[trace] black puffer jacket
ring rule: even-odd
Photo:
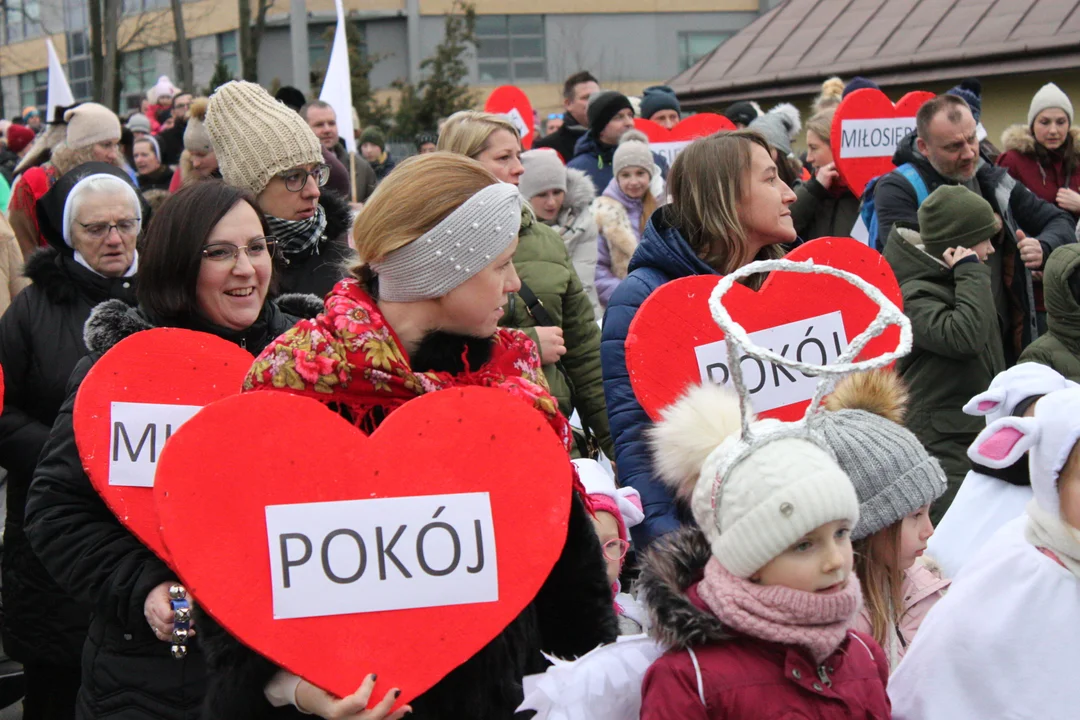
[[[584,505],[575,497],[572,502],[565,545],[558,561],[532,603],[491,642],[420,697],[410,703],[414,711],[408,718],[415,720],[506,720],[530,717],[532,713],[513,713],[523,700],[522,677],[544,671],[547,665],[541,651],[563,658],[579,657],[601,644],[615,641],[618,632],[599,542]],[[235,640],[209,617],[201,614],[197,622],[208,668],[208,687],[203,720],[257,720],[287,718],[294,720],[307,717],[291,706],[273,709],[265,699],[264,688],[278,670],[274,664]],[[443,370],[455,374],[464,370],[462,347],[468,347],[470,365],[477,368],[487,362],[475,340],[465,345],[446,334],[435,333],[410,357],[415,370]],[[357,657],[358,673],[373,671],[374,659]]]
[[[280,292],[312,294],[323,298],[345,274],[345,265],[354,253],[348,245],[348,236],[351,226],[351,212],[345,200],[331,192],[323,192],[318,200],[326,213],[327,223],[324,239],[309,250],[299,254],[283,255],[287,263],[279,279]]]
[[[65,397],[68,379],[79,360],[88,353],[83,340],[83,325],[97,303],[114,298],[129,305],[134,303],[134,278],[103,278],[75,262],[74,258],[51,247],[38,250],[28,262],[24,273],[34,282],[20,293],[0,320],[0,361],[5,381],[4,409],[0,417],[0,465],[8,470],[6,527],[2,562],[4,615],[2,628],[4,649],[21,662],[77,667],[89,619],[89,607],[76,602],[54,582],[31,549],[24,533],[24,513],[28,489],[40,454]]]
[[[133,333],[159,325],[139,310],[114,301],[97,306],[86,324],[85,337],[90,354],[78,363],[68,384],[67,393],[37,467],[27,502],[26,534],[39,558],[58,584],[76,600],[93,610],[89,632],[82,654],[82,681],[76,709],[78,719],[107,718],[114,720],[196,720],[205,690],[204,659],[196,636],[187,657],[181,661],[172,659],[169,644],[156,639],[142,613],[148,593],[160,583],[175,580],[175,574],[150,550],[121,525],[96,492],[82,469],[73,431],[72,412],[78,387],[95,361],[116,343]],[[255,326],[240,334],[218,329],[218,335],[256,352],[297,321],[297,315],[312,316],[323,308],[317,297],[295,296],[268,303]],[[177,323],[197,330],[214,330],[206,325]]]

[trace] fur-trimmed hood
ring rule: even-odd
[[[110,300],[95,306],[84,326],[84,342],[91,355],[102,355],[122,340],[138,332],[157,327],[140,308],[130,306],[119,300]],[[311,318],[323,311],[323,302],[314,295],[296,293],[282,295],[267,302],[269,331],[272,339],[292,325],[294,318]]]
[[[1021,124],[1016,124],[1009,127],[1003,132],[1001,140],[1003,152],[1015,151],[1025,155],[1034,155],[1036,142],[1031,128]],[[1073,155],[1076,160],[1080,162],[1080,126],[1073,125],[1069,132],[1073,139]]]
[[[587,211],[589,207],[596,198],[598,192],[590,178],[582,171],[570,168],[566,170],[567,180],[567,187],[562,211],[560,212],[559,225],[563,224],[562,220],[564,215],[580,216]]]
[[[702,578],[705,566],[711,556],[711,550],[703,533],[697,527],[686,527],[658,539],[642,557],[639,582],[640,598],[647,608],[652,625],[649,633],[668,649],[678,650],[714,643],[733,637],[733,633],[713,614],[694,605],[687,595],[688,588]]]
[[[83,295],[93,304],[111,298],[121,298],[130,297],[134,302],[134,291],[131,278],[106,278],[95,274],[75,262],[71,256],[63,254],[53,246],[46,246],[36,250],[25,263],[23,273],[39,290],[43,291],[50,302],[60,305],[75,303]]]
[[[339,240],[345,241],[352,223],[352,214],[347,200],[331,192],[323,192],[319,199],[319,204],[323,206],[327,218],[326,235],[328,243]]]

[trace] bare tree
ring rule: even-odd
[[[273,5],[273,0],[256,0],[255,16],[253,21],[251,0],[238,0],[239,20],[239,46],[243,79],[252,82],[258,82],[258,70],[257,63],[260,44],[266,28],[266,16],[269,9]]]
[[[170,0],[170,4],[172,13],[176,47],[176,58],[178,79],[182,88],[194,92],[194,75],[190,50],[187,39],[183,13],[180,0]]]

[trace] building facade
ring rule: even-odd
[[[525,3],[520,0],[476,0],[478,48],[470,56],[469,82],[483,98],[486,90],[504,84],[520,85],[541,112],[559,110],[564,77],[583,68],[594,72],[604,85],[634,93],[681,73],[777,3],[757,0],[600,0],[590,3],[568,0]],[[77,99],[88,99],[92,93],[86,0],[7,0],[0,22],[0,83],[3,116],[9,117],[29,105],[44,107],[47,80],[45,38],[51,36]],[[368,53],[379,58],[370,76],[372,87],[387,93],[395,79],[418,79],[419,64],[442,41],[445,15],[453,0],[344,0],[346,11],[363,33]],[[121,112],[138,106],[139,97],[163,74],[176,81],[173,26],[169,0],[125,0],[120,34],[123,95]],[[196,91],[206,89],[219,61],[237,78],[241,71],[238,44],[238,6],[234,0],[184,0],[182,6],[191,50]],[[258,77],[263,86],[294,85],[308,92],[311,84],[293,76],[288,0],[278,0],[270,9],[258,59]],[[311,71],[326,68],[335,20],[333,0],[307,0],[308,52]]]

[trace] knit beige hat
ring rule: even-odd
[[[212,141],[205,124],[208,104],[208,98],[200,97],[193,100],[188,115],[188,121],[183,136],[183,142],[185,150],[207,153],[214,149]]]
[[[242,81],[232,81],[219,87],[210,99],[205,124],[209,132],[223,178],[227,184],[248,190],[257,195],[265,188],[275,174],[295,167],[323,162],[321,146],[316,136],[300,115],[275,99],[258,84]]]
[[[76,149],[87,147],[96,143],[112,140],[119,141],[121,134],[121,127],[119,117],[105,106],[96,103],[86,102],[66,111],[63,118],[67,124],[66,137],[66,144],[69,148]]]

